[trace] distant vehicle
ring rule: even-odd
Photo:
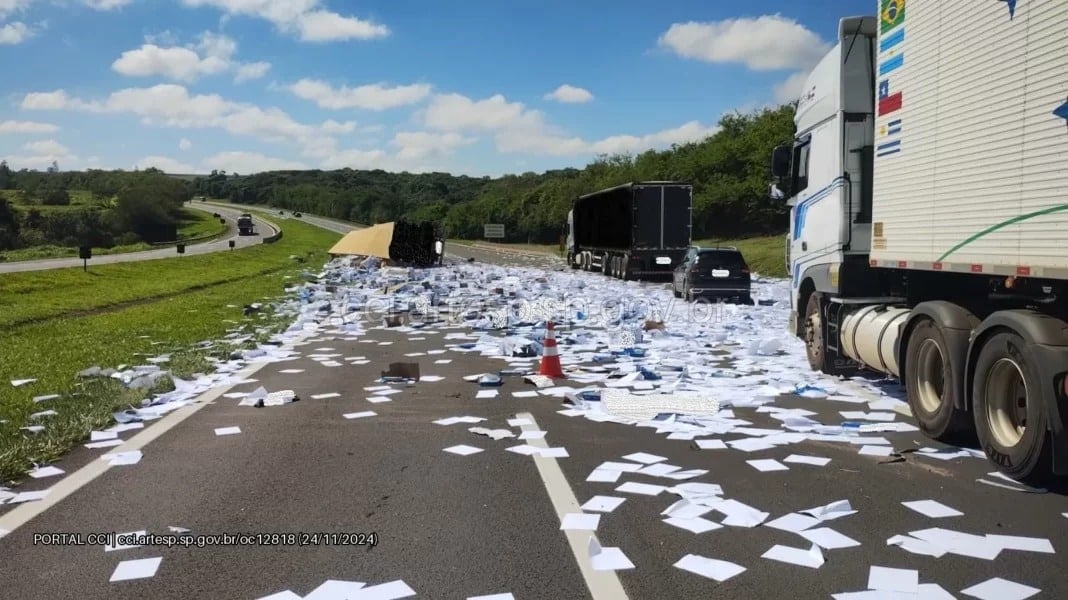
[[[733,247],[701,248],[692,246],[681,263],[673,273],[672,290],[675,297],[684,297],[688,302],[700,298],[712,300],[727,300],[750,305],[754,304],[751,295],[751,276],[749,267],[740,251]]]
[[[675,182],[634,182],[603,190],[576,198],[568,214],[566,228],[567,260],[572,269],[597,270],[619,279],[670,279],[673,271],[685,255],[691,243],[692,185]]]
[[[293,211],[292,216],[296,218],[300,218],[302,215],[302,213],[298,212],[294,212]]]
[[[255,226],[251,214],[247,213],[243,213],[239,218],[237,222],[239,233],[242,236],[255,235]]]
[[[772,153],[773,197],[784,198],[792,210],[786,260],[792,280],[790,332],[805,341],[811,368],[840,376],[864,367],[901,380],[918,427],[929,437],[951,442],[974,433],[990,461],[1008,477],[1039,480],[1068,473],[1068,248],[1064,242],[1068,224],[1064,186],[1068,139],[1064,64],[1068,64],[1068,35],[1035,35],[1042,26],[1068,23],[1068,1],[1032,2],[1019,12],[1012,3],[978,3],[961,0],[909,0],[907,15],[902,2],[884,2],[880,17],[850,17],[839,21],[837,43],[811,72],[796,110],[796,139]],[[965,9],[973,16],[962,35],[960,16]]]

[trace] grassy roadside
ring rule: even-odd
[[[276,244],[260,244],[234,251],[146,261],[92,266],[87,273],[78,268],[6,274],[0,278],[0,329],[77,312],[96,311],[128,303],[169,296],[271,271],[281,265],[293,263],[288,256],[314,250],[325,256],[325,251],[341,236],[295,220],[276,219],[286,235]]]
[[[212,349],[193,349],[198,342],[221,338],[231,331],[277,331],[289,323],[264,314],[244,317],[240,307],[253,302],[266,302],[283,296],[284,284],[308,267],[288,259],[291,253],[308,257],[308,265],[319,265],[327,259],[325,250],[341,236],[306,225],[287,221],[282,226],[286,235],[275,245],[258,246],[241,252],[261,251],[251,263],[230,260],[245,270],[229,272],[229,277],[203,289],[190,290],[184,272],[194,257],[97,267],[99,282],[90,283],[92,291],[75,292],[53,283],[51,294],[59,293],[65,300],[49,302],[44,321],[14,326],[0,323],[0,348],[4,348],[0,369],[0,426],[0,481],[20,477],[36,462],[55,460],[86,439],[91,431],[111,424],[111,413],[139,400],[147,394],[125,390],[113,380],[79,379],[76,373],[95,364],[104,368],[142,364],[149,357],[171,353],[171,362],[163,366],[181,377],[208,370],[207,355],[223,357],[234,348],[226,343]],[[145,268],[140,277],[158,284],[124,296],[136,303],[97,314],[74,316],[70,310],[97,300],[96,296],[109,290],[117,292],[128,286],[123,277],[131,276],[130,267]],[[51,292],[42,280],[15,304],[11,289],[0,290],[0,303],[21,307],[47,299]],[[38,381],[13,389],[10,380],[36,377]],[[63,397],[34,404],[32,397],[59,393]],[[195,269],[204,275],[213,275],[214,263],[208,262]],[[35,423],[46,428],[36,435],[20,428]],[[30,414],[51,409],[58,414],[31,420]],[[69,270],[32,273],[46,279]],[[170,277],[172,270],[180,279],[176,285]],[[111,274],[106,267],[125,267]]]
[[[204,241],[224,235],[228,230],[228,226],[222,223],[209,212],[185,209],[185,218],[178,231],[180,239],[195,239]],[[45,245],[0,252],[0,260],[7,262],[77,257],[79,248],[66,246]],[[93,255],[97,256],[144,251],[159,247],[144,243],[120,245],[109,248],[93,248]],[[69,207],[34,207],[63,209]]]

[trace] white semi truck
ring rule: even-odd
[[[791,332],[805,341],[811,368],[840,376],[865,367],[899,379],[906,386],[909,405],[922,432],[935,439],[956,440],[973,430],[988,458],[1005,474],[1024,481],[1068,473],[1068,48],[1068,0],[880,0],[878,16],[841,19],[836,45],[809,75],[796,111],[796,139],[772,153],[773,197],[786,198],[792,212],[786,259],[793,283]]]

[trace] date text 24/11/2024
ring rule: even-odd
[[[337,532],[260,533],[254,534],[178,535],[169,534],[165,535],[142,533],[123,533],[107,532],[105,533],[35,533],[33,537],[33,545],[66,545],[79,546],[96,545],[112,547],[119,546],[150,546],[183,547],[236,546],[242,545],[253,546],[377,546],[379,536],[374,532],[349,533]]]

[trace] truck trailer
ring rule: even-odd
[[[988,458],[1005,474],[1022,481],[1042,480],[1068,472],[1068,153],[1068,1],[1040,0],[1026,3],[960,0],[880,0],[878,16],[840,19],[837,44],[810,73],[796,108],[796,139],[774,150],[772,197],[787,198],[792,211],[786,261],[792,280],[790,332],[805,341],[811,368],[837,376],[872,369],[903,382],[916,423],[929,438],[951,441],[975,434]]]
[[[237,223],[240,236],[255,235],[255,226],[251,214],[245,213],[238,218]]]
[[[575,199],[568,215],[566,238],[567,260],[572,269],[596,270],[610,276],[627,280],[669,280],[674,269],[685,256],[691,241],[692,185],[675,182],[632,182],[585,195]]]

